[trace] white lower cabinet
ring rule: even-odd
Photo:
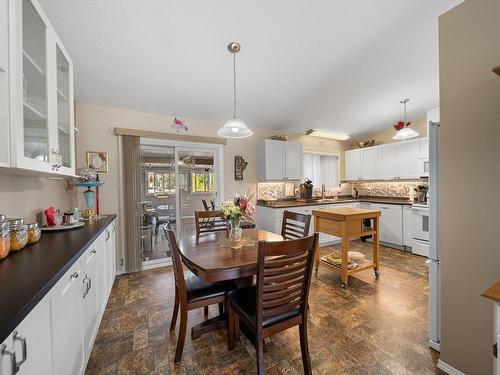
[[[87,361],[91,351],[98,326],[98,322],[101,310],[98,286],[100,282],[98,275],[98,262],[97,248],[93,246],[82,256],[83,270],[83,308],[85,356]]]
[[[75,374],[81,374],[84,369],[85,361],[84,338],[84,326],[82,297],[83,285],[82,281],[83,277],[82,273],[81,260],[78,260],[70,269],[59,281],[53,289],[51,319],[53,346],[53,352],[54,374],[58,375]]]
[[[116,269],[114,259],[115,251],[115,222],[112,222],[100,236],[96,239],[47,294],[33,309],[2,344],[0,356],[0,375],[22,374],[29,375],[79,375],[83,374],[90,355],[95,337],[114,279]]]
[[[381,211],[379,235],[380,241],[400,246],[403,246],[403,214],[401,205],[389,204],[382,204],[370,203],[370,209],[379,210]]]
[[[47,375],[52,374],[52,363],[51,359],[52,353],[50,329],[50,315],[49,298],[45,297],[35,307],[26,318],[22,321],[5,341],[2,345],[0,360],[0,374],[4,375],[19,374],[27,374]]]
[[[407,247],[412,247],[413,245],[412,232],[412,228],[411,224],[412,220],[412,211],[411,206],[403,206],[403,245]]]

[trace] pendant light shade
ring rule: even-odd
[[[407,98],[402,100],[401,101],[400,103],[404,105],[404,121],[400,121],[396,124],[394,126],[397,130],[396,134],[392,137],[392,139],[397,140],[404,140],[412,138],[419,136],[419,133],[409,127],[412,123],[406,121],[407,113],[407,102],[411,99]]]
[[[239,43],[233,42],[228,45],[228,50],[233,56],[233,115],[232,119],[228,120],[222,128],[218,130],[217,135],[227,138],[245,138],[249,137],[253,135],[253,131],[249,129],[245,123],[237,117],[237,112],[236,89],[236,53],[240,51],[241,47]]]
[[[395,140],[401,140],[413,138],[419,136],[419,133],[408,127],[406,127],[401,129],[393,136],[394,141]]]
[[[218,130],[217,135],[228,138],[245,138],[249,137],[253,135],[253,131],[249,129],[243,121],[237,118],[233,118],[228,120],[222,128]]]

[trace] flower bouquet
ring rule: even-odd
[[[241,220],[253,222],[252,216],[255,214],[255,206],[250,201],[253,195],[246,194],[242,196],[236,194],[233,199],[223,202],[221,208],[225,219],[229,222],[230,230],[230,237],[232,242],[239,242],[241,239],[242,230],[240,227]]]

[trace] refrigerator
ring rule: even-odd
[[[429,268],[429,346],[435,350],[440,351],[440,274],[439,224],[439,132],[440,126],[439,122],[429,121],[429,220],[429,257],[427,261]]]

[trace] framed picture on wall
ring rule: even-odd
[[[104,173],[108,172],[108,157],[107,152],[93,151],[87,151],[86,154],[87,167],[92,168],[97,172],[100,173]]]

